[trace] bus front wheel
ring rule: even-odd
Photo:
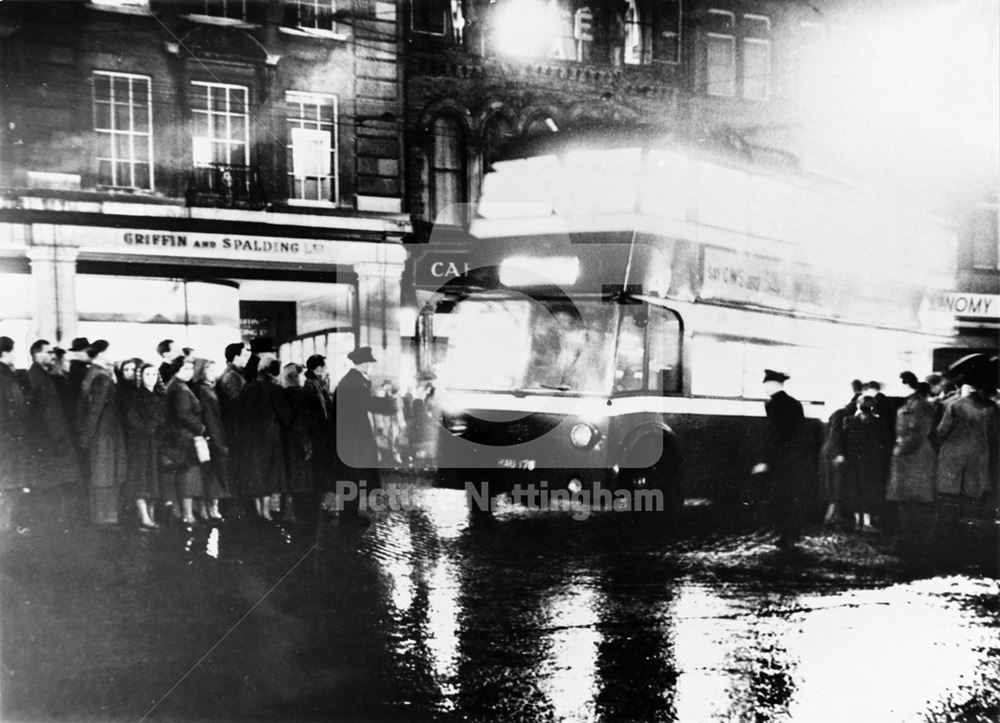
[[[679,488],[680,476],[670,442],[666,437],[649,434],[639,438],[627,450],[620,465],[616,489],[628,492],[631,496],[632,511],[653,511],[666,513],[672,517],[678,515],[683,505],[683,496]]]

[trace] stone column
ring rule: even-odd
[[[359,319],[358,346],[371,346],[377,363],[372,371],[373,382],[387,377],[398,383],[401,371],[401,350],[399,320],[399,313],[401,305],[401,279],[403,271],[403,263],[389,261],[385,262],[364,262],[355,264],[354,269],[358,277],[358,311]]]
[[[45,338],[55,345],[67,346],[70,340],[76,336],[77,313],[75,281],[76,275],[76,263],[80,248],[49,245],[28,247],[27,252],[30,263],[35,298],[34,331],[38,338]]]

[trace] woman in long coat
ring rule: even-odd
[[[312,447],[309,435],[310,421],[303,385],[304,367],[295,363],[285,365],[282,370],[281,381],[290,416],[289,421],[282,427],[282,437],[285,459],[286,482],[288,493],[285,497],[282,512],[283,519],[293,522],[296,518],[294,497],[298,499],[298,509],[305,510],[305,499],[313,490],[312,472],[310,462]]]
[[[247,383],[242,392],[240,420],[242,432],[241,440],[245,453],[245,465],[243,477],[248,496],[254,498],[257,514],[263,519],[271,521],[269,496],[286,491],[284,452],[282,444],[282,427],[288,425],[292,416],[282,389],[276,379],[280,371],[280,362],[274,360],[265,367],[259,369],[255,378]]]
[[[219,509],[219,500],[229,496],[229,453],[226,434],[216,389],[215,362],[200,358],[194,360],[194,373],[190,385],[194,391],[201,406],[202,419],[207,430],[210,461],[202,464],[202,471],[205,487],[205,504],[201,516],[217,521],[222,519]]]
[[[135,500],[139,518],[140,531],[157,528],[154,518],[155,501],[162,498],[161,479],[161,443],[166,417],[166,401],[159,383],[158,366],[149,363],[140,365],[137,375],[140,385],[131,396],[126,413],[128,464],[129,475],[128,493]]]
[[[885,461],[887,457],[885,449],[886,443],[882,421],[875,415],[875,401],[869,398],[861,398],[856,414],[844,420],[844,429],[835,461],[841,465],[841,504],[843,510],[854,515],[856,529],[867,532],[875,531],[871,524],[871,514],[879,508],[884,497],[886,476]]]
[[[81,386],[80,406],[77,417],[80,428],[79,432],[80,442],[88,457],[90,492],[90,514],[92,522],[100,524],[117,524],[120,491],[127,478],[127,456],[119,403],[111,364],[107,358],[109,343],[104,340],[97,340],[86,350],[91,362]]]
[[[895,439],[886,499],[897,503],[901,528],[904,535],[911,537],[917,535],[923,530],[933,529],[933,508],[936,454],[931,441],[934,425],[934,408],[921,391],[919,382],[912,373],[906,372],[900,377],[914,392],[905,399],[897,412],[895,424]]]
[[[205,426],[202,421],[200,403],[188,384],[194,373],[193,361],[180,357],[171,363],[173,374],[166,388],[167,417],[166,430],[166,441],[172,447],[175,464],[174,476],[177,494],[182,503],[182,522],[193,525],[196,521],[193,512],[193,499],[204,497],[204,486],[195,446],[194,438],[205,434]]]

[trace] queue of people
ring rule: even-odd
[[[37,340],[30,348],[32,363],[26,373],[13,368],[14,341],[0,336],[0,508],[9,519],[0,519],[0,529],[9,529],[14,508],[27,519],[46,517],[67,521],[82,504],[78,491],[86,490],[87,517],[94,524],[112,526],[134,519],[141,531],[156,530],[163,522],[175,519],[184,524],[214,523],[230,516],[295,522],[319,516],[319,494],[332,489],[336,478],[363,479],[377,487],[379,453],[367,412],[401,416],[401,405],[394,395],[372,395],[368,373],[375,358],[368,346],[349,353],[353,367],[335,391],[331,391],[325,356],[313,354],[304,364],[280,364],[275,343],[265,337],[224,347],[225,368],[168,339],[156,346],[156,362],[131,359],[113,364],[111,345],[105,340],[75,339],[68,352],[54,349],[47,340]],[[335,432],[340,420],[340,448]]]
[[[931,374],[922,382],[910,370],[900,374],[900,381],[912,391],[906,397],[886,397],[877,382],[852,382],[852,399],[830,416],[822,452],[822,468],[827,506],[825,521],[828,525],[842,524],[865,533],[888,527],[908,538],[920,538],[937,529],[948,530],[960,515],[986,504],[995,490],[998,454],[998,409],[995,380],[970,376],[954,380]]]

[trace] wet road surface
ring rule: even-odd
[[[935,560],[899,556],[888,541],[815,530],[795,552],[779,552],[766,532],[713,532],[710,515],[675,534],[610,511],[576,522],[567,511],[505,509],[493,520],[469,522],[462,492],[421,487],[411,511],[387,513],[364,525],[286,526],[245,521],[146,535],[84,527],[68,531],[36,529],[4,539],[2,551],[2,712],[4,720],[441,720],[832,721],[997,720],[1000,713],[1000,587],[992,569],[938,551]]]

